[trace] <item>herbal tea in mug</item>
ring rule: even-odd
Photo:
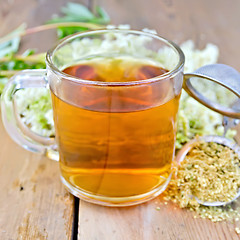
[[[131,205],[146,201],[158,195],[166,188],[171,176],[171,164],[174,154],[176,127],[176,120],[183,77],[182,73],[184,58],[180,49],[174,44],[154,34],[128,30],[99,30],[74,35],[65,39],[47,53],[47,78],[52,97],[57,146],[59,157],[62,181],[69,191],[80,198],[96,203],[111,206],[120,206]],[[35,138],[30,147],[36,151],[50,151],[52,143],[42,141],[41,145],[34,143],[40,140]],[[39,80],[38,86],[47,84]]]
[[[58,143],[60,147],[60,164],[64,180],[73,185],[86,190],[91,194],[104,195],[110,197],[128,197],[147,193],[165,182],[170,173],[175,135],[175,122],[178,106],[179,94],[175,96],[168,102],[155,106],[153,97],[165,100],[168,90],[164,89],[170,87],[167,83],[162,89],[154,89],[154,85],[125,90],[125,87],[109,88],[107,94],[102,94],[101,89],[84,87],[77,87],[68,91],[77,99],[78,95],[86,97],[80,99],[76,105],[66,102],[52,93],[55,116],[55,121]],[[167,72],[166,70],[155,66],[150,62],[134,58],[115,57],[111,58],[95,58],[75,66],[68,67],[62,72],[87,80],[106,82],[128,82],[156,77]]]

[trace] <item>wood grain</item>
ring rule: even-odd
[[[60,181],[58,163],[42,157],[36,154],[30,153],[18,146],[10,139],[0,123],[0,144],[1,148],[0,155],[0,187],[1,191],[0,200],[0,239],[70,239],[72,234],[73,208],[73,198],[63,187]]]
[[[80,201],[79,214],[79,239],[84,240],[92,239],[97,240],[120,240],[124,239],[139,240],[157,240],[161,239],[172,240],[227,240],[237,240],[239,238],[234,229],[236,225],[226,222],[214,223],[207,219],[195,218],[193,217],[197,215],[187,210],[181,209],[171,203],[165,204],[164,200],[159,197],[149,202],[135,207],[121,208],[111,208],[103,207]],[[160,207],[159,211],[156,207]]]
[[[36,154],[30,153],[16,145],[7,135],[0,121],[0,187],[1,191],[0,200],[0,239],[70,239],[72,235],[72,225],[74,208],[73,197],[64,190],[59,179],[58,164]],[[240,52],[239,47],[240,31],[239,22],[240,1],[236,0],[227,1],[223,0],[202,0],[198,1],[184,0],[99,0],[98,3],[105,8],[110,15],[113,24],[129,24],[136,29],[148,28],[156,29],[159,34],[176,42],[180,43],[188,39],[193,39],[198,48],[204,47],[207,42],[211,42],[217,44],[220,50],[220,62],[228,64],[240,70],[239,59]],[[167,239],[202,240],[209,239],[213,240],[240,239],[234,230],[234,225],[226,222],[216,223],[206,220],[194,218],[194,213],[180,209],[170,203],[166,205],[160,196],[152,201],[138,206],[126,208],[107,208],[80,201],[78,239],[83,240],[152,240]],[[60,6],[65,4],[68,0],[10,0],[6,1],[0,0],[0,36],[19,26],[22,22],[26,22],[30,27],[41,24],[50,18],[53,13],[58,13]],[[56,40],[54,30],[43,33],[25,37],[20,51],[30,48],[38,48],[39,52],[46,51]],[[75,1],[87,4],[88,0],[82,1]],[[155,209],[160,206],[160,210]]]
[[[139,29],[145,28],[156,29],[159,34],[176,42],[180,43],[192,38],[198,48],[205,47],[206,43],[211,42],[217,44],[220,50],[220,62],[228,64],[240,70],[238,62],[240,51],[238,47],[240,37],[240,33],[238,25],[240,18],[238,12],[240,9],[240,2],[235,0],[230,2],[232,4],[226,7],[226,1],[222,0],[218,1],[209,1],[205,0],[197,1],[183,0],[179,1],[175,0],[150,1],[140,0],[123,0],[119,1],[115,0],[110,1],[102,0],[100,2],[105,8],[110,15],[114,24],[130,24],[132,28]],[[172,204],[165,205],[163,200],[160,197],[149,202],[135,207],[125,208],[107,208],[80,201],[79,214],[79,239],[84,240],[92,239],[97,240],[120,240],[124,239],[139,240],[157,240],[161,239],[182,240],[201,240],[212,239],[210,240],[240,239],[234,230],[235,225],[227,222],[215,223],[204,219],[194,218],[194,213],[177,208]],[[160,211],[156,210],[156,206],[160,206]]]
[[[38,239],[42,240],[49,239],[64,240],[72,238],[72,233],[74,209],[74,198],[64,188],[60,181],[58,163],[50,160],[39,155],[31,153],[21,148],[9,138],[0,120],[0,187],[1,191],[0,198],[0,240],[8,240],[12,239],[17,240],[31,240]],[[15,0],[11,1],[0,1],[3,6],[0,10],[0,36],[17,27],[23,22],[26,22],[29,26],[33,26],[44,23],[54,13],[59,12],[59,6],[63,5],[67,1],[57,1],[46,8],[47,1],[34,1],[28,0],[20,1]],[[28,48],[38,48],[39,51],[46,51],[56,40],[56,34],[52,31],[39,35],[39,34],[24,39],[21,52]]]
[[[156,29],[158,34],[172,40],[179,44],[186,40],[191,39],[196,43],[197,47],[202,48],[209,42],[217,44],[220,50],[220,62],[231,65],[240,71],[239,58],[240,51],[239,46],[240,30],[239,25],[240,19],[239,15],[240,7],[240,1],[236,0],[232,0],[228,2],[224,0],[199,0],[197,1],[185,0],[117,0],[99,0],[99,4],[105,8],[109,14],[114,24],[130,24],[133,29],[140,29],[145,28]]]

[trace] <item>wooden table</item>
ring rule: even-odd
[[[159,197],[149,202],[138,206],[125,208],[110,208],[98,206],[76,199],[65,190],[59,179],[58,163],[33,153],[28,152],[20,147],[11,140],[0,122],[0,187],[1,191],[0,200],[0,239],[7,240],[14,239],[54,239],[59,240],[64,239],[98,240],[140,240],[181,239],[187,240],[210,239],[216,240],[221,239],[236,239],[240,238],[235,232],[232,224],[227,222],[213,223],[209,220],[195,219],[193,213],[177,208],[171,204],[162,204],[163,200]],[[240,34],[240,1],[236,0],[227,1],[223,0],[204,0],[200,1],[182,0],[103,0],[98,3],[104,7],[109,14],[114,24],[126,23],[131,24],[132,28],[141,29],[145,27],[156,29],[159,34],[179,43],[191,38],[201,49],[208,41],[217,44],[220,49],[220,62],[228,64],[240,70],[239,58],[240,54],[239,46]],[[29,27],[35,26],[43,23],[51,17],[53,13],[58,13],[62,5],[66,4],[67,0],[57,0],[53,1],[45,0],[38,1],[30,0],[14,0],[8,1],[0,0],[0,36],[15,28],[23,22],[27,22]],[[25,38],[21,50],[37,47],[41,51],[45,51],[52,46],[55,40],[55,33],[50,31]],[[156,206],[161,206],[160,211],[156,210]]]

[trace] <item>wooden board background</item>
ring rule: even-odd
[[[28,152],[15,144],[7,135],[1,123],[0,124],[0,239],[66,239],[77,238],[72,232],[77,208],[74,208],[74,199],[63,187],[59,179],[58,164],[36,154]],[[180,43],[188,39],[193,39],[198,48],[204,47],[207,42],[211,42],[219,46],[220,52],[220,62],[228,64],[240,70],[239,58],[240,52],[239,48],[240,32],[240,1],[236,0],[227,1],[223,0],[203,0],[197,1],[183,0],[102,0],[96,2],[105,8],[112,20],[112,24],[129,24],[135,29],[149,28],[157,30],[159,34],[176,42]],[[110,208],[98,206],[81,201],[79,205],[78,226],[78,240],[138,240],[181,239],[185,240],[226,239],[240,239],[234,230],[234,225],[230,223],[213,223],[207,220],[195,219],[194,214],[177,208],[171,204],[165,205],[163,200],[159,197],[147,203],[138,206],[125,208]],[[53,13],[58,13],[67,0],[0,0],[0,37],[25,22],[31,27],[41,24],[50,18]],[[45,51],[54,44],[56,40],[54,31],[49,31],[24,38],[21,49],[38,48],[40,52]],[[74,1],[87,4],[89,1]],[[160,206],[160,211],[156,210],[156,206]]]

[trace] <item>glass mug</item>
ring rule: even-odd
[[[72,35],[62,40],[52,49],[47,52],[46,60],[47,70],[29,70],[23,71],[13,77],[4,90],[1,103],[3,123],[10,136],[19,144],[30,151],[42,153],[53,159],[59,158],[62,182],[72,194],[82,199],[93,203],[110,206],[125,206],[137,204],[152,199],[164,191],[171,177],[171,164],[174,156],[176,128],[176,119],[183,80],[184,55],[179,47],[170,41],[151,33],[129,30],[112,29],[91,31]],[[44,137],[34,133],[23,124],[17,112],[15,93],[20,89],[34,87],[49,87],[51,91],[56,139]]]

